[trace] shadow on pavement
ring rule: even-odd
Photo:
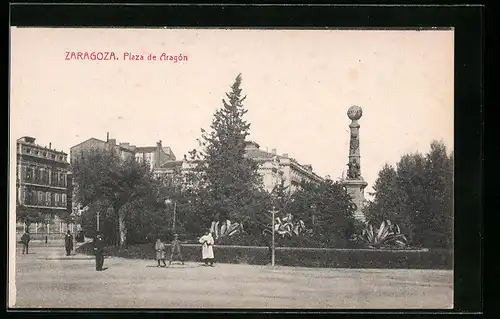
[[[205,265],[203,264],[183,264],[185,265],[179,264],[170,264],[172,265],[162,266],[158,267],[157,265],[146,265],[146,268],[174,268],[178,269],[189,268],[197,268]]]

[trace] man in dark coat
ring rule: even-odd
[[[23,244],[23,254],[28,254],[28,249],[30,238],[30,236],[28,232],[26,231],[21,238],[21,240]]]
[[[101,271],[103,270],[104,256],[104,242],[101,234],[98,234],[94,240],[94,248],[96,259],[96,271]]]
[[[70,256],[70,254],[73,249],[73,236],[70,231],[69,229],[65,237],[65,242],[66,256]]]

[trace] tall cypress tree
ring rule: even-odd
[[[223,220],[228,219],[234,222],[247,222],[250,215],[248,211],[252,199],[259,190],[260,182],[260,176],[257,171],[257,163],[251,159],[245,157],[245,140],[249,134],[250,124],[242,118],[248,111],[242,106],[246,96],[242,96],[241,84],[242,80],[241,73],[236,78],[230,93],[226,93],[227,99],[222,100],[223,106],[215,112],[211,126],[211,133],[202,130],[202,141],[199,141],[201,146],[204,146],[204,151],[199,154],[201,160],[198,165],[196,171],[200,174],[205,194],[209,197],[205,202],[212,219]]]

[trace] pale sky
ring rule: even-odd
[[[35,137],[37,142],[69,153],[70,147],[92,137],[106,140],[106,131],[119,142],[128,142],[137,146],[153,146],[159,140],[171,148],[178,159],[196,146],[201,127],[209,130],[213,115],[238,74],[242,72],[242,88],[247,97],[243,105],[249,110],[245,118],[251,123],[250,138],[269,150],[276,148],[279,154],[286,153],[303,164],[311,164],[316,173],[336,179],[340,177],[348,162],[349,120],[346,113],[351,104],[363,107],[363,116],[360,120],[361,171],[370,191],[379,171],[385,163],[395,164],[403,154],[416,151],[427,152],[432,139],[442,140],[451,152],[453,145],[453,88],[454,46],[453,31],[264,30],[156,29],[69,29],[11,28],[11,72],[10,121],[11,142],[24,135]],[[189,61],[175,64],[169,61],[123,61],[123,52],[151,54],[187,55]],[[114,52],[120,61],[65,60],[65,51]]]

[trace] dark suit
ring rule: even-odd
[[[96,270],[100,272],[103,268],[104,258],[104,242],[102,238],[97,237],[94,241],[94,248],[96,259]]]
[[[69,234],[66,234],[65,239],[65,244],[66,254],[68,257],[73,249],[73,235]]]
[[[28,254],[28,248],[30,239],[30,235],[27,233],[25,233],[21,238],[21,240],[23,244],[23,254]]]

